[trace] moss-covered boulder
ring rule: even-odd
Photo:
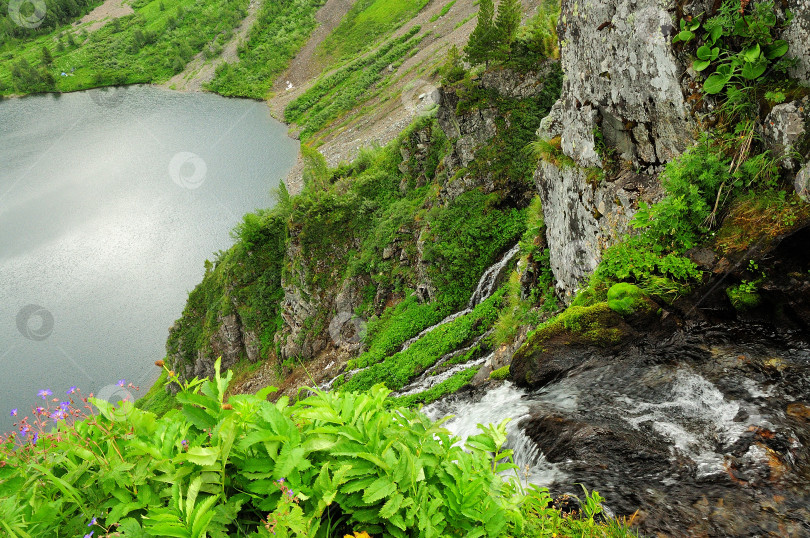
[[[623,316],[629,316],[646,307],[645,294],[638,286],[627,283],[616,283],[608,290],[607,297],[607,305],[614,311]]]
[[[610,307],[606,301],[590,306],[572,306],[552,320],[542,325],[530,335],[513,357],[510,369],[510,377],[520,386],[537,388],[552,382],[596,355],[603,354],[624,342],[635,333],[619,314]]]
[[[507,379],[510,374],[510,366],[508,365],[493,371],[489,375],[489,379],[494,380],[500,380]]]

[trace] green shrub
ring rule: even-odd
[[[450,433],[421,414],[403,407],[389,408],[386,390],[378,386],[365,393],[316,393],[291,405],[285,396],[273,404],[266,399],[275,389],[271,386],[254,395],[225,396],[231,376],[222,377],[217,360],[214,380],[194,380],[184,385],[176,397],[182,408],[160,416],[133,407],[131,402],[110,403],[92,398],[67,403],[54,428],[47,417],[21,437],[0,440],[0,527],[11,536],[72,536],[120,533],[125,536],[158,537],[244,536],[252,538],[275,536],[324,538],[357,530],[396,537],[485,536],[532,536],[544,529],[562,533],[579,528],[599,533],[600,497],[595,493],[585,496],[582,518],[563,518],[549,507],[547,489],[525,489],[517,479],[503,478],[500,473],[517,471],[510,450],[504,450],[506,423],[481,427],[481,433],[468,438],[462,447]]]

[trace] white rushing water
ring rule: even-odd
[[[454,417],[443,425],[463,442],[469,437],[481,433],[478,424],[498,424],[506,419],[511,419],[507,426],[507,437],[506,448],[513,449],[515,462],[521,469],[520,474],[521,480],[542,486],[546,486],[563,478],[561,471],[547,461],[536,445],[518,426],[521,419],[529,416],[529,404],[524,397],[526,393],[507,382],[483,395],[477,402],[451,396],[424,407],[421,411],[434,421],[450,415]]]
[[[450,315],[434,325],[427,328],[414,337],[405,342],[400,352],[407,350],[411,345],[432,331],[458,318],[471,312],[475,306],[489,298],[495,290],[495,286],[499,277],[507,265],[519,252],[520,244],[518,243],[508,251],[493,265],[484,272],[471,296],[466,308]]]
[[[495,290],[495,286],[500,275],[511,260],[516,256],[519,251],[520,244],[518,242],[493,265],[484,272],[471,296],[467,307],[446,317],[436,324],[425,329],[415,336],[404,343],[399,352],[404,352],[414,343],[436,329],[460,317],[470,313],[474,307],[489,298]],[[322,390],[329,391],[338,377],[344,375],[344,381],[348,381],[353,376],[367,368],[366,367],[339,374],[318,387]],[[418,379],[402,391],[408,390],[407,394],[419,392],[427,389],[410,390],[411,386],[417,384]],[[455,351],[441,358],[440,363],[456,353]],[[468,367],[474,363],[467,363],[461,366]],[[482,364],[482,360],[473,364]],[[427,387],[433,386],[434,382]],[[473,344],[478,342],[480,338]]]
[[[621,399],[622,403],[629,404],[625,420],[636,428],[646,423],[658,434],[672,443],[673,449],[696,462],[698,477],[725,473],[723,449],[718,447],[728,446],[736,442],[745,431],[756,422],[758,415],[753,408],[748,411],[748,421],[735,420],[741,409],[741,402],[728,400],[716,386],[703,377],[687,368],[681,367],[676,372],[671,387],[671,398],[661,402],[648,402],[636,400],[626,396]]]

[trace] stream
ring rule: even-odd
[[[640,510],[636,520],[643,534],[673,536],[752,536],[757,535],[810,536],[808,481],[810,474],[810,408],[806,403],[810,388],[810,345],[789,334],[780,334],[763,325],[742,324],[715,327],[694,326],[655,346],[639,346],[621,356],[591,361],[558,381],[530,393],[507,383],[455,394],[422,409],[433,419],[454,415],[444,426],[463,439],[477,433],[476,423],[495,423],[510,417],[508,446],[530,482],[548,487],[554,495],[568,493],[581,496],[583,486],[600,492],[609,511],[626,516]]]

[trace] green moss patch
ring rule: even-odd
[[[619,283],[614,285],[608,290],[607,299],[608,306],[614,311],[623,316],[627,316],[632,314],[646,305],[644,292],[637,286],[627,283]]]
[[[510,374],[510,366],[508,365],[491,372],[489,376],[490,380],[503,380],[508,378]]]

